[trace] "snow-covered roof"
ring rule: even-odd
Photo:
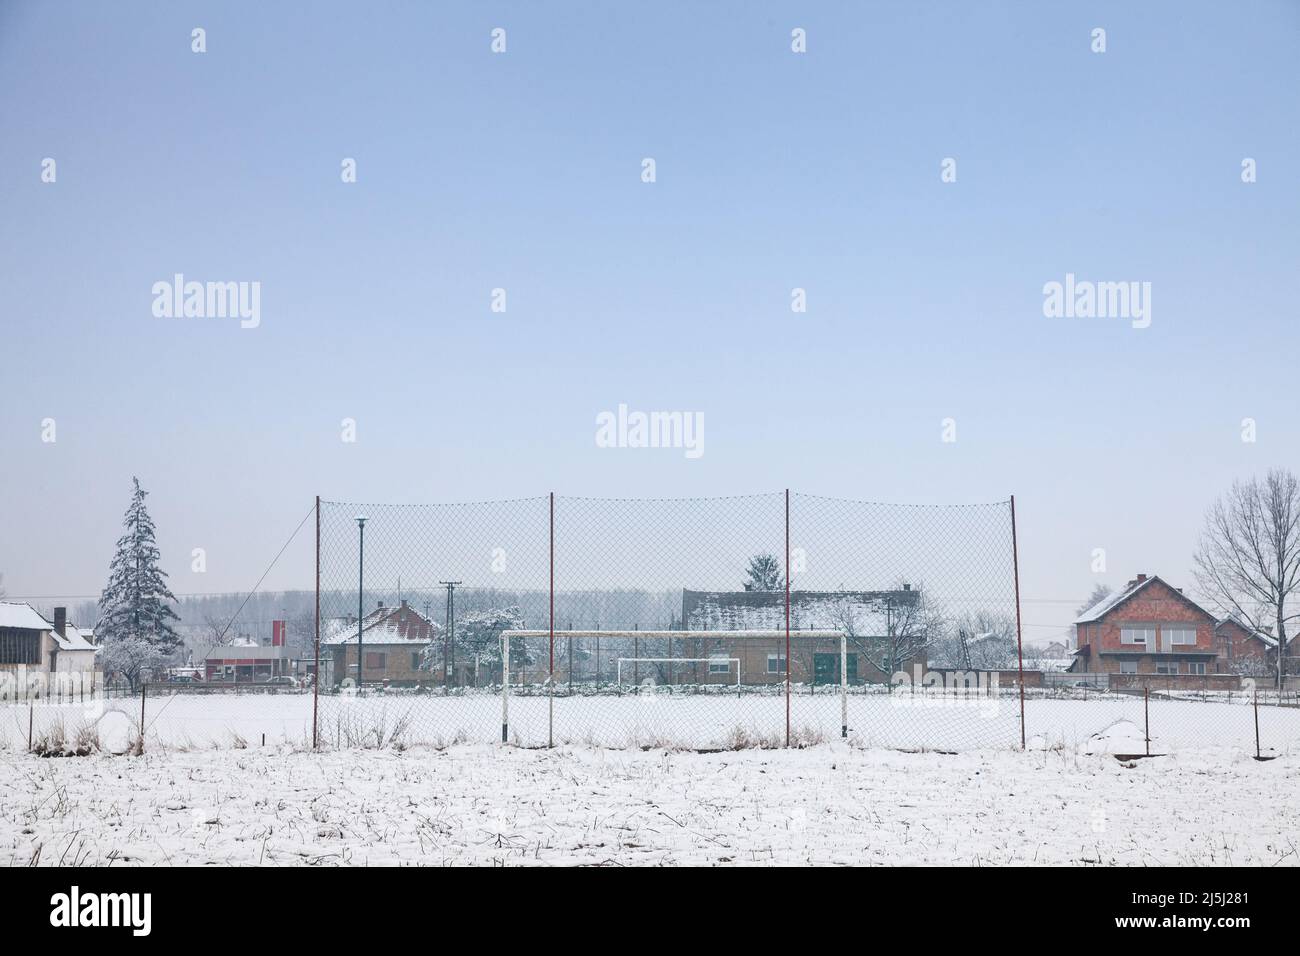
[[[1233,617],[1228,617],[1216,622],[1215,627],[1216,631],[1225,624],[1231,623],[1236,625],[1249,635],[1260,640],[1268,647],[1273,648],[1277,647],[1277,639],[1272,635],[1262,631],[1256,630]]]
[[[362,628],[362,639],[364,644],[411,644],[423,646],[429,644],[440,628],[438,624],[406,604],[397,606],[379,607],[365,616]],[[321,637],[321,644],[335,646],[355,644],[359,638],[356,619],[336,619],[328,623]]]
[[[1098,620],[1119,603],[1159,578],[1155,575],[1148,577],[1136,578],[1128,583],[1125,587],[1103,598],[1084,611],[1075,619],[1074,624],[1091,623]]]
[[[52,625],[26,603],[0,602],[0,627],[43,631],[52,629]]]
[[[62,651],[91,651],[95,649],[93,643],[88,639],[89,631],[84,632],[71,624],[65,624],[65,633],[61,635],[54,631],[54,625],[26,603],[0,602],[0,627],[51,632],[50,633]]]
[[[92,631],[80,629],[71,624],[65,624],[65,633],[61,636],[52,630],[54,626],[50,625],[52,635],[62,651],[85,651],[94,652],[96,648],[89,636],[93,635]]]
[[[887,634],[890,626],[890,615],[897,623],[899,607],[916,605],[920,592],[908,590],[877,592],[847,591],[793,591],[790,596],[790,625],[792,629],[841,632],[847,629],[859,636]],[[687,631],[781,630],[785,627],[785,591],[704,592],[685,590],[683,594],[683,620]]]
[[[1180,589],[1171,586],[1156,575],[1139,575],[1114,594],[1109,595],[1082,612],[1073,623],[1077,625],[1096,622],[1124,601],[1158,581],[1189,604],[1204,611],[1197,603],[1186,597]]]

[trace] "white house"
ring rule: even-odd
[[[47,688],[47,693],[84,693],[95,689],[96,651],[90,630],[84,631],[67,622],[65,607],[54,608],[54,621],[50,622],[25,603],[0,602],[0,679],[14,689],[21,679],[23,696],[33,688]],[[59,687],[51,678],[57,675],[65,686]]]

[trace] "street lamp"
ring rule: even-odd
[[[358,597],[358,636],[357,693],[361,694],[363,671],[363,610],[364,604],[363,593],[364,571],[364,528],[367,517],[359,514],[356,519],[359,531],[359,574]]]

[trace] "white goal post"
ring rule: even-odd
[[[847,657],[847,635],[839,630],[666,630],[576,630],[514,629],[501,631],[502,689],[502,743],[508,743],[509,729],[510,665],[509,641],[516,639],[536,639],[562,637],[570,640],[603,639],[679,640],[686,639],[764,640],[789,641],[792,649],[798,640],[832,640],[839,643],[839,686],[841,702],[842,736],[847,738],[848,726],[847,692],[848,688]],[[621,670],[623,662],[713,663],[724,660],[735,664],[737,672],[736,690],[739,694],[741,681],[741,661],[738,657],[714,658],[618,658],[619,680],[618,687],[622,687]],[[548,674],[545,684],[548,700],[548,746],[553,745],[554,713],[554,672]],[[788,696],[790,683],[790,663],[787,655],[785,660],[784,677]]]

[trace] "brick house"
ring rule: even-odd
[[[790,595],[791,657],[790,678],[793,683],[836,684],[840,682],[840,638],[802,636],[801,632],[849,632],[845,666],[848,683],[888,683],[892,677],[877,665],[896,656],[894,671],[926,668],[925,638],[904,636],[919,604],[919,592],[905,585],[902,589],[887,591],[792,591]],[[680,643],[684,657],[719,659],[718,665],[683,665],[674,674],[674,680],[704,683],[735,683],[736,671],[725,661],[739,659],[741,679],[744,684],[784,683],[786,676],[785,638],[727,637],[727,631],[785,631],[785,591],[683,591],[682,609],[684,633]]]
[[[423,684],[441,683],[441,669],[436,673],[422,668],[424,652],[433,642],[441,629],[437,624],[402,600],[398,607],[386,607],[382,602],[362,620],[360,643],[364,654],[363,682],[413,686]],[[323,679],[336,687],[346,677],[356,678],[357,669],[358,627],[355,619],[336,620],[321,638],[322,667],[331,669]]]
[[[1118,591],[1084,611],[1075,621],[1077,648],[1070,668],[1071,672],[1135,675],[1189,676],[1198,677],[1223,673],[1216,636],[1217,618],[1156,575],[1139,574]]]
[[[1225,672],[1248,676],[1271,676],[1275,673],[1277,640],[1271,635],[1256,631],[1242,624],[1231,616],[1215,624],[1215,642],[1220,664]]]

